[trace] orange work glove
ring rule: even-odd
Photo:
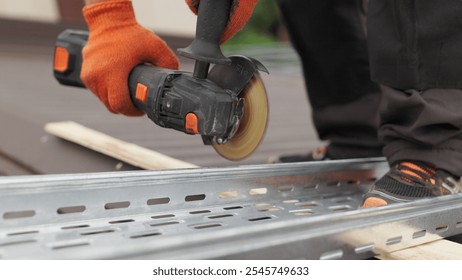
[[[147,62],[157,66],[165,68],[178,69],[178,59],[164,41],[152,32],[139,25],[136,21],[131,1],[127,0],[115,0],[102,2],[85,6],[83,12],[90,31],[89,39],[83,51],[83,62],[81,76],[83,82],[106,106],[112,112],[132,116],[140,116],[144,113],[135,107],[130,98],[128,83],[129,74],[135,66]]]
[[[251,16],[253,12],[255,6],[258,0],[232,0],[232,3],[230,15],[227,26],[225,30],[221,39],[220,44],[225,42],[232,37],[244,27]],[[196,14],[197,14],[199,3],[200,5],[200,0],[185,0],[190,9]]]

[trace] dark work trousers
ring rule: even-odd
[[[370,0],[367,16],[367,49],[360,22],[363,18],[361,11],[362,0],[280,0],[281,9],[293,43],[302,60],[309,98],[313,108],[313,119],[321,139],[330,141],[333,147],[362,147],[364,151],[372,151],[382,143],[384,147],[383,152],[391,164],[400,160],[419,160],[429,162],[458,176],[462,175],[462,0]],[[379,142],[375,136],[376,122],[379,118]],[[381,84],[380,91],[377,84]]]
[[[462,0],[370,0],[368,19],[368,38],[372,79],[383,85],[383,93],[380,109],[380,123],[379,136],[384,145],[384,153],[390,162],[413,159],[429,162],[458,176],[462,176]]]
[[[294,47],[297,51],[301,59],[309,99],[312,107],[313,121],[320,139],[329,141],[328,154],[334,158],[367,157],[382,156],[381,147],[377,137],[380,88],[376,83],[371,82],[367,48],[365,18],[365,0],[279,0],[280,9]]]

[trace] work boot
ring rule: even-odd
[[[459,193],[461,190],[461,179],[443,170],[436,168],[429,164],[418,161],[401,161],[396,164],[380,179],[373,185],[371,189],[366,195],[361,207],[364,208],[381,206],[385,206],[392,203],[413,201],[418,199],[435,197],[445,195]]]

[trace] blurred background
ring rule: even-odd
[[[251,164],[265,164],[270,156],[292,153],[305,153],[321,144],[314,131],[299,59],[292,47],[279,14],[276,0],[264,0],[259,2],[251,19],[245,29],[223,46],[224,54],[243,54],[260,60],[270,71],[270,75],[263,75],[270,103],[270,117],[266,136],[261,146],[251,157],[239,162],[231,162],[221,158],[210,146],[203,146],[201,138],[158,127],[146,117],[132,118],[112,114],[87,90],[61,86],[53,79],[52,62],[55,39],[60,32],[67,28],[86,29],[82,14],[83,0],[0,0],[0,175],[13,175],[95,172],[139,169],[134,166],[47,134],[43,128],[46,123],[71,120],[125,141],[204,167],[232,166]],[[192,14],[183,0],[132,0],[138,21],[164,38],[173,50],[187,46],[194,36],[196,16]],[[193,61],[181,58],[181,70],[192,71]]]
[[[175,36],[193,37],[195,32],[195,17],[181,0],[157,0],[153,1],[145,0],[133,0],[134,7],[138,21],[143,25],[156,31],[161,34],[167,34]],[[84,0],[23,0],[19,1],[11,0],[0,0],[0,17],[7,19],[33,21],[52,23],[60,23],[83,24],[84,20],[81,11],[84,4]],[[281,23],[278,15],[277,6],[275,0],[265,0],[257,6],[253,19],[249,23],[248,31],[236,41],[250,43],[274,41],[277,36],[278,28]]]

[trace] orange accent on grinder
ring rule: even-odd
[[[55,71],[63,73],[67,71],[69,68],[69,61],[70,55],[67,49],[63,47],[57,47],[55,48],[54,61],[54,65],[53,67]]]
[[[148,88],[148,87],[140,83],[138,83],[136,89],[135,97],[142,102],[145,103],[147,102]]]
[[[197,116],[193,113],[189,113],[186,115],[185,126],[186,131],[191,132],[189,133],[199,134],[198,125],[198,120]]]

